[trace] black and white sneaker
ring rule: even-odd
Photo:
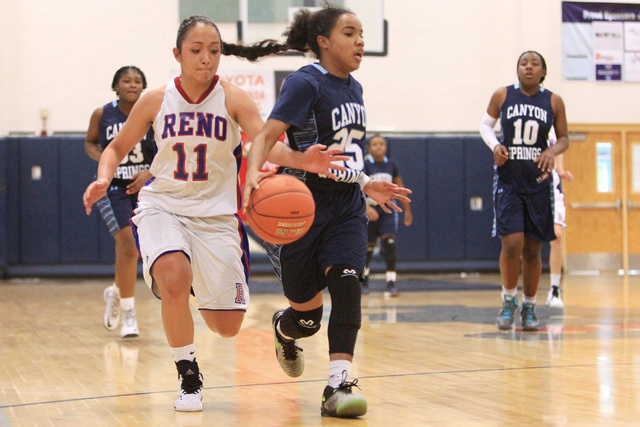
[[[298,377],[303,373],[304,367],[304,355],[302,354],[303,350],[296,345],[296,340],[288,340],[282,337],[277,330],[277,324],[279,319],[285,310],[279,310],[274,313],[272,320],[272,325],[274,333],[276,357],[281,367],[285,373],[291,377]]]
[[[563,308],[564,304],[562,300],[561,295],[559,288],[560,287],[554,286],[552,286],[548,293],[547,304],[548,305],[553,308]]]
[[[352,387],[357,387],[357,378],[352,381],[347,381],[346,370],[343,374],[343,381],[336,389],[328,385],[325,388],[322,399],[321,414],[323,416],[331,417],[352,418],[361,416],[366,414],[367,410],[367,400],[361,395],[352,393]]]
[[[202,397],[203,378],[199,371],[198,365],[196,361],[191,362],[186,360],[181,360],[175,364],[179,374],[179,384],[178,397],[175,402],[174,409],[180,412],[195,412],[203,410]]]

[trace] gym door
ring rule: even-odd
[[[571,171],[576,179],[572,182],[563,182],[568,226],[565,231],[566,270],[631,270],[640,269],[640,198],[640,127],[618,125],[590,126],[570,126],[571,147],[564,155],[564,169]]]

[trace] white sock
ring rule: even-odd
[[[533,304],[535,305],[537,300],[537,296],[529,297],[525,295],[523,295],[523,303],[528,303]]]
[[[518,288],[516,287],[512,289],[506,289],[503,284],[502,288],[502,292],[501,294],[503,301],[505,295],[509,295],[513,297],[516,297],[518,292]]]
[[[550,278],[551,286],[559,287],[560,286],[561,278],[561,274],[550,274]]]
[[[396,271],[386,271],[386,281],[389,282],[389,281],[394,282],[396,281]]]
[[[131,297],[127,298],[121,298],[120,301],[121,310],[124,311],[130,310],[134,309],[134,297]]]
[[[193,361],[195,360],[195,348],[194,344],[189,344],[189,345],[177,348],[170,348],[175,362],[178,362],[182,360]]]
[[[330,361],[329,368],[329,381],[328,385],[336,389],[342,382],[343,378],[343,372],[347,371],[346,372],[346,379],[349,379],[351,371],[352,366],[352,362],[345,360],[336,360]]]

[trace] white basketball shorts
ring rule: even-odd
[[[144,280],[156,296],[160,297],[151,273],[154,262],[163,254],[179,251],[184,252],[190,261],[193,272],[192,287],[199,310],[245,310],[249,307],[250,297],[247,284],[248,270],[248,254],[244,254],[240,221],[233,215],[224,215],[212,217],[187,217],[177,215],[140,203],[132,218],[143,262]]]
[[[553,175],[554,195],[554,223],[561,225],[563,229],[567,226],[565,222],[566,218],[566,209],[564,201],[564,193],[560,191],[558,187],[560,183],[560,179],[556,171],[554,169],[552,175]]]

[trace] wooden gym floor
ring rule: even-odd
[[[640,277],[611,275],[588,276],[566,275],[564,281],[565,310],[545,307],[548,274],[544,275],[539,294],[538,314],[544,327],[538,333],[499,332],[492,323],[499,306],[498,275],[449,275],[400,277],[401,296],[390,300],[375,290],[363,299],[363,323],[356,350],[354,373],[369,404],[369,411],[362,419],[346,420],[320,417],[320,402],[327,375],[326,323],[330,301],[325,301],[325,325],[318,335],[301,341],[306,359],[305,373],[297,380],[284,375],[275,360],[270,318],[275,309],[285,307],[285,299],[278,293],[259,293],[270,281],[255,280],[250,308],[239,336],[225,340],[208,331],[196,312],[196,351],[205,382],[203,413],[177,413],[172,409],[177,390],[176,372],[161,326],[159,303],[142,282],[138,283],[136,300],[140,338],[125,340],[101,327],[103,289],[110,280],[0,280],[0,426],[193,426],[216,425],[251,426],[395,426],[612,425],[637,425],[640,407]]]

